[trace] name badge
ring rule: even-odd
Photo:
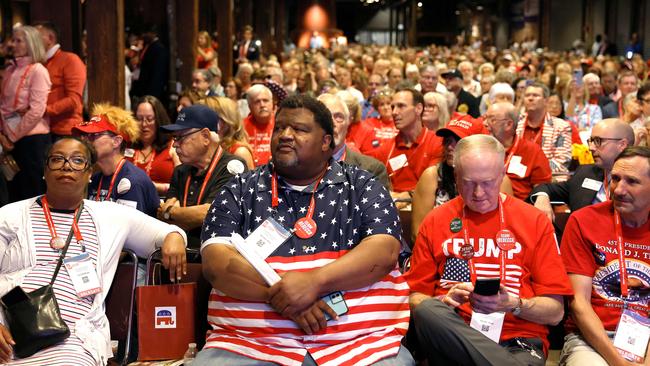
[[[472,315],[470,323],[470,327],[474,328],[496,343],[498,343],[500,338],[501,333],[505,316],[505,313],[501,312],[496,312],[488,314],[480,313],[476,312],[472,312]]]
[[[291,233],[287,230],[273,218],[269,217],[248,236],[245,240],[248,248],[252,248],[261,259],[265,259],[290,237]]]
[[[628,310],[624,310],[619,321],[613,343],[620,355],[629,361],[636,363],[642,363],[646,354],[646,350],[650,336],[650,319],[642,317],[641,315],[633,311]]]
[[[527,169],[526,165],[521,164],[521,160],[522,160],[521,156],[516,156],[516,155],[511,158],[510,164],[508,166],[507,173],[516,175],[522,178],[524,178],[526,174]]]
[[[15,131],[17,128],[22,119],[22,117],[17,113],[15,112],[14,112],[2,115],[3,120],[10,130]]]
[[[401,154],[397,156],[390,159],[389,160],[388,162],[392,171],[396,171],[408,165],[408,161],[406,156],[405,154]]]
[[[603,182],[596,180],[588,178],[585,178],[582,184],[582,187],[591,190],[598,192],[601,188]]]
[[[124,156],[128,158],[133,158],[135,154],[135,150],[132,148],[126,148],[124,151]]]
[[[73,285],[78,297],[83,298],[87,296],[99,293],[101,289],[97,273],[88,253],[83,253],[77,256],[65,259],[64,262],[65,267],[72,281]]]

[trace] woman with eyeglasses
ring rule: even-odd
[[[13,354],[14,336],[4,316],[0,322],[0,364],[15,365],[69,365],[88,366],[105,365],[110,357],[110,331],[104,303],[114,278],[121,251],[125,247],[144,257],[162,247],[163,265],[170,270],[171,280],[179,280],[186,271],[185,249],[187,240],[184,231],[176,226],[164,223],[135,210],[112,202],[98,202],[84,199],[96,156],[90,143],[71,137],[64,137],[49,147],[42,172],[46,186],[45,194],[10,204],[0,209],[0,298],[19,285],[27,294],[49,283],[69,236],[70,242],[65,253],[65,260],[83,259],[88,266],[82,276],[70,269],[61,268],[53,283],[53,290],[62,318],[72,333],[62,343],[40,350],[31,356],[20,359]]]
[[[602,120],[602,112],[600,106],[588,103],[588,92],[584,86],[583,80],[572,80],[569,85],[569,99],[565,110],[566,120],[574,124],[579,131],[581,131],[583,136],[589,136],[593,126]]]
[[[28,26],[14,27],[12,40],[14,60],[4,72],[0,97],[0,159],[13,163],[15,159],[14,172],[18,171],[9,184],[10,201],[15,201],[35,196],[44,192],[45,186],[41,176],[44,167],[42,158],[51,141],[49,121],[44,115],[51,84],[48,72],[43,64],[46,60],[46,55],[39,32],[36,28]],[[2,154],[10,154],[14,158],[3,157]]]
[[[93,116],[88,122],[83,122],[73,128],[72,132],[91,143],[97,154],[97,160],[98,172],[94,174],[88,188],[89,199],[97,201],[114,201],[134,208],[154,217],[160,204],[159,196],[152,181],[145,172],[126,159],[125,150],[128,143],[132,143],[138,140],[140,133],[138,123],[133,117],[132,113],[121,108],[107,104],[96,104],[91,111]]]
[[[237,104],[228,98],[222,97],[209,97],[199,101],[197,104],[203,104],[216,112],[219,116],[218,127],[218,132],[220,145],[230,153],[243,159],[246,163],[247,167],[251,170],[255,168],[252,149],[248,141],[248,136],[243,126],[242,119],[237,108]]]
[[[441,94],[436,92],[428,92],[423,96],[424,100],[424,107],[421,119],[424,126],[428,129],[435,132],[442,126],[446,125],[450,118],[447,98]]]
[[[133,150],[131,154],[127,154],[127,159],[132,162],[149,176],[153,182],[159,195],[164,196],[169,188],[169,185],[174,167],[181,163],[172,146],[172,142],[167,134],[162,133],[159,127],[169,124],[170,120],[161,102],[156,98],[152,96],[144,96],[136,106],[135,111],[135,117],[139,124],[140,134],[139,140],[133,144]]]

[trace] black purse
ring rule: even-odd
[[[2,304],[10,331],[16,344],[13,346],[14,354],[20,358],[26,358],[45,348],[62,342],[70,336],[70,330],[61,316],[57,301],[53,289],[53,284],[58,274],[72,238],[74,225],[72,225],[64,247],[60,255],[55,271],[49,284],[37,289],[30,293],[25,293],[19,285],[2,297]],[[83,206],[83,201],[73,221],[78,222]]]

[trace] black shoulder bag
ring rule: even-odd
[[[8,293],[2,297],[2,304],[10,331],[15,342],[14,353],[20,358],[26,358],[45,348],[62,342],[70,336],[70,330],[61,316],[57,301],[53,289],[53,285],[64,259],[73,235],[74,223],[71,228],[64,247],[61,252],[55,271],[49,284],[26,294],[21,287],[17,286]],[[73,222],[78,222],[84,205],[82,201]]]

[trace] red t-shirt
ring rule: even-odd
[[[363,121],[362,123],[370,127],[373,131],[372,138],[365,142],[365,145],[359,147],[362,153],[367,154],[377,149],[381,146],[392,141],[399,132],[392,120],[384,121],[380,118],[371,117]]]
[[[268,163],[271,157],[271,151],[270,147],[272,134],[274,126],[274,117],[265,125],[261,125],[256,123],[252,114],[249,114],[243,121],[245,130],[248,134],[250,143],[252,147],[255,166],[259,166]]]
[[[353,123],[349,126],[345,142],[349,146],[359,150],[361,146],[366,146],[371,145],[374,133],[373,129],[369,126],[361,122]]]
[[[527,140],[519,138],[518,146],[512,157],[509,165],[506,169],[507,175],[511,179],[514,196],[525,201],[534,186],[541,183],[551,183],[552,175],[549,162],[539,145]],[[515,145],[513,144],[506,152],[506,162]]]
[[[513,233],[517,241],[515,248],[506,254],[507,278],[504,285],[511,295],[526,299],[542,295],[571,295],[572,291],[556,242],[553,227],[548,219],[542,212],[520,200],[507,196],[503,202],[505,227]],[[452,220],[463,217],[463,199],[459,196],[441,206],[434,208],[421,224],[411,259],[411,269],[404,275],[412,291],[431,296],[445,295],[455,283],[470,281],[470,272],[467,262],[458,254],[461,246],[465,242],[463,229],[456,233],[452,232],[450,226]],[[475,255],[473,259],[478,278],[499,278],[500,250],[493,239],[500,229],[499,209],[483,214],[476,213],[468,209],[462,226],[467,227],[469,240],[474,245]],[[546,325],[531,322],[506,313],[500,341],[518,337],[541,338],[547,350],[548,344],[547,338],[548,330]],[[457,311],[469,325],[472,311],[469,302],[457,307]]]
[[[443,152],[442,138],[437,136],[434,132],[422,127],[422,130],[416,141],[409,146],[404,143],[400,133],[390,142],[384,144],[378,149],[369,154],[385,164],[391,180],[393,191],[398,192],[410,191],[414,190],[419,178],[425,169],[436,164],[441,160]],[[400,164],[400,158],[406,158],[407,163],[403,165]]]
[[[139,168],[145,171],[152,181],[156,183],[170,183],[174,167],[174,163],[171,154],[172,145],[170,145],[159,153],[154,151],[151,153],[153,156],[153,161],[151,160],[151,156],[143,163],[138,163],[140,151],[136,150],[133,157],[128,157],[126,158]]]
[[[562,255],[567,272],[592,277],[591,305],[606,330],[614,332],[619,321],[623,305],[620,293],[620,277],[618,255],[618,244],[615,230],[612,201],[607,201],[580,209],[571,215],[564,230],[562,241]],[[628,278],[628,299],[630,307],[647,317],[650,303],[650,220],[640,227],[633,228],[623,225],[622,230]],[[575,331],[578,327],[570,316],[565,325],[567,331]]]

